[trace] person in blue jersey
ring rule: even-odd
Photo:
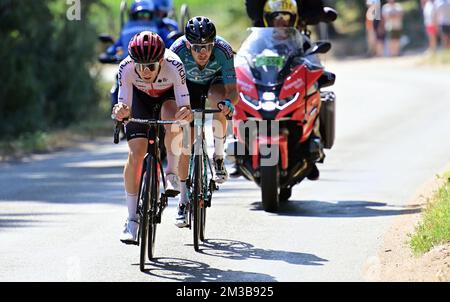
[[[114,44],[107,49],[106,53],[113,56],[117,55],[119,48],[126,50],[129,42],[134,35],[143,31],[152,31],[158,34],[163,40],[168,48],[175,41],[168,35],[174,32],[179,32],[179,28],[177,22],[167,17],[168,12],[171,10],[171,2],[166,0],[135,0],[130,7],[129,21],[124,25],[119,38]],[[127,55],[126,51],[123,51],[119,58],[120,60],[124,59]]]
[[[169,17],[173,11],[173,1],[171,0],[154,0],[155,8],[155,17],[158,18],[163,19]]]
[[[172,0],[154,0],[155,9],[153,17],[158,29],[158,34],[163,38],[165,42],[169,48],[179,35],[173,38],[173,33],[180,33],[177,21],[169,17],[172,13],[174,9]]]
[[[201,109],[205,107],[203,95],[207,97],[212,108],[219,108],[223,111],[213,115],[214,152],[213,159],[217,184],[227,181],[228,175],[224,163],[224,147],[227,125],[226,117],[231,115],[234,110],[234,106],[238,101],[238,93],[236,83],[236,75],[234,67],[234,55],[231,45],[221,37],[216,35],[216,29],[214,24],[209,18],[202,16],[195,16],[188,21],[185,28],[185,35],[176,40],[170,48],[175,53],[179,56],[185,67],[191,107],[193,109]],[[181,227],[187,226],[187,212],[186,205],[188,201],[186,182],[188,176],[189,160],[190,156],[183,152],[180,156],[178,172],[180,179],[180,190],[178,211],[176,221],[176,226]]]
[[[132,37],[138,33],[145,31],[152,31],[157,33],[157,26],[153,21],[153,17],[155,9],[155,6],[152,0],[135,0],[131,5],[129,15],[129,21],[125,23],[122,29],[119,37],[115,43],[106,50],[107,55],[116,56],[120,62],[122,60],[128,55],[127,52],[128,44]]]

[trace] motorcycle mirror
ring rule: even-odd
[[[319,53],[324,54],[328,52],[331,48],[331,43],[323,41],[318,41],[313,47],[309,49],[305,52],[305,56],[307,56]]]
[[[99,40],[103,43],[109,43],[113,44],[114,42],[113,38],[110,35],[106,34],[100,34],[98,37]]]
[[[323,22],[327,23],[331,23],[335,21],[337,19],[338,15],[337,11],[334,9],[330,7],[324,7],[323,12],[324,10]]]

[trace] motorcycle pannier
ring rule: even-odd
[[[324,145],[324,148],[331,149],[334,143],[335,135],[335,94],[332,92],[326,91],[328,92],[321,92],[321,99],[320,122],[320,131]]]

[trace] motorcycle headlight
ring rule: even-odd
[[[292,95],[285,98],[281,100],[279,100],[278,105],[280,110],[281,110],[285,108],[296,101],[300,95],[300,93],[296,93]]]
[[[259,100],[254,99],[246,95],[244,95],[241,91],[240,96],[242,100],[253,108],[257,110],[260,108],[259,104]]]
[[[273,111],[277,109],[277,104],[275,102],[271,101],[265,101],[267,102],[262,102],[261,104],[261,108],[266,111]]]

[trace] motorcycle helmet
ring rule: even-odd
[[[132,20],[136,20],[143,19],[150,20],[152,19],[155,8],[153,1],[149,0],[136,0],[131,4],[130,11],[130,19]]]
[[[263,18],[265,26],[270,27],[274,27],[274,22],[277,18],[281,18],[287,23],[289,27],[296,27],[298,22],[297,5],[295,0],[268,0],[264,7]]]

